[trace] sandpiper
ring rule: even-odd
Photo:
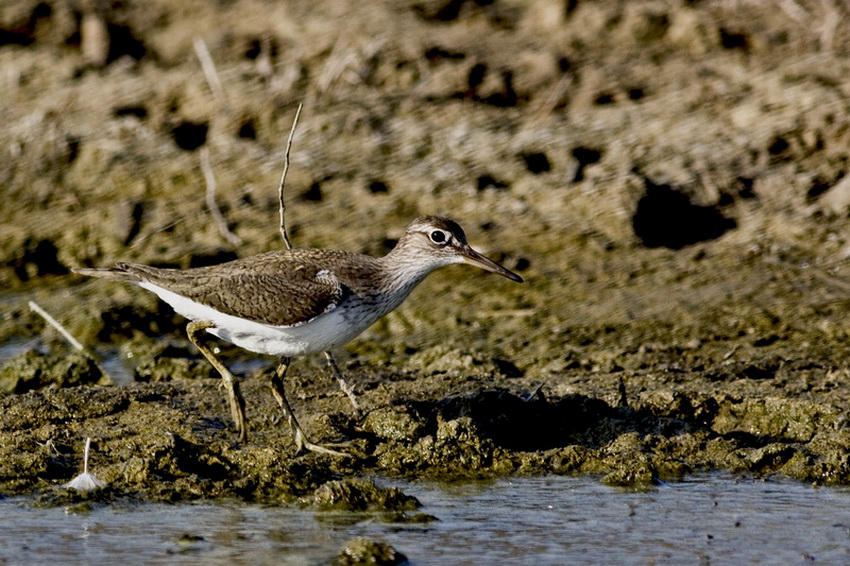
[[[399,306],[422,280],[435,269],[457,263],[467,263],[521,283],[523,278],[469,247],[463,228],[451,220],[438,216],[420,216],[410,224],[394,249],[385,256],[378,258],[346,251],[326,249],[295,249],[270,252],[217,265],[183,270],[159,268],[123,262],[106,269],[74,269],[77,273],[136,284],[154,293],[188,320],[187,332],[190,339],[222,376],[240,442],[247,440],[245,404],[236,379],[200,337],[204,331],[250,351],[280,357],[280,364],[271,379],[272,392],[291,427],[298,452],[304,449],[337,455],[343,454],[308,441],[285,396],[283,379],[292,357],[323,351],[341,384],[345,384],[330,351],[349,342],[380,318]]]

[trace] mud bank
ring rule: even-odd
[[[212,7],[205,2],[99,5],[19,0],[0,8],[0,66],[6,70],[0,151],[12,166],[0,174],[4,203],[0,211],[0,339],[38,351],[2,361],[5,396],[0,397],[0,493],[51,492],[79,472],[84,438],[94,439],[93,470],[113,487],[106,494],[166,501],[202,497],[311,502],[332,483],[372,475],[449,478],[552,473],[594,473],[610,484],[639,486],[705,469],[783,475],[814,483],[850,484],[846,415],[850,405],[850,301],[847,157],[850,105],[850,16],[844,4],[797,0],[778,9],[755,3],[660,1],[338,3],[234,1]],[[276,190],[292,116],[299,101],[306,106],[292,152],[287,217],[295,245],[338,247],[379,255],[390,249],[412,217],[425,213],[449,214],[466,228],[471,243],[527,279],[522,287],[458,267],[435,274],[401,307],[345,349],[342,363],[366,410],[357,416],[314,360],[297,361],[286,383],[301,422],[316,442],[344,442],[351,459],[296,455],[265,382],[273,362],[221,347],[244,383],[252,432],[248,444],[237,445],[217,378],[184,338],[182,320],[144,291],[73,276],[69,269],[126,260],[183,267],[204,265],[278,248]],[[125,361],[127,385],[57,387],[102,379],[70,359],[61,339],[26,307],[34,298],[86,345],[109,359]],[[225,238],[208,210],[200,153],[207,150],[217,183],[213,197],[240,245]],[[216,70],[202,70],[194,38],[203,38]]]

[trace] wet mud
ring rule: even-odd
[[[848,146],[850,14],[844,4],[802,0],[771,6],[758,2],[680,1],[336,3],[255,1],[124,4],[13,1],[0,10],[0,68],[5,68],[2,152],[12,166],[0,173],[0,340],[6,354],[0,375],[0,494],[39,493],[46,504],[90,504],[125,497],[164,501],[219,497],[382,512],[393,520],[428,521],[408,498],[367,479],[378,476],[452,479],[541,474],[595,474],[608,484],[638,488],[714,468],[757,477],[776,474],[818,484],[850,485],[850,307]],[[286,390],[304,429],[314,442],[338,445],[350,458],[294,453],[294,444],[267,385],[276,362],[220,344],[222,358],[242,380],[250,427],[248,442],[238,444],[219,379],[185,337],[185,322],[143,289],[74,276],[70,269],[124,260],[178,267],[206,265],[279,248],[277,191],[286,139],[298,102],[305,102],[287,183],[287,223],[296,246],[344,248],[376,255],[385,254],[416,214],[448,214],[466,228],[471,244],[527,279],[522,286],[461,266],[437,271],[401,306],[340,352],[339,361],[364,410],[358,415],[316,358],[297,359],[287,377]],[[74,351],[26,303],[34,299],[98,356],[124,366],[124,376],[104,376],[101,365]],[[92,495],[60,488],[82,470],[82,446],[92,437],[91,471],[110,486]],[[202,38],[215,67],[204,71],[195,37]],[[217,182],[212,193],[200,164],[206,154]],[[230,233],[229,238],[209,209],[210,193]]]

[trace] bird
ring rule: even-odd
[[[334,249],[300,248],[273,251],[214,265],[183,270],[120,262],[109,268],[75,268],[76,273],[116,281],[133,283],[153,293],[188,320],[187,333],[190,340],[222,376],[233,420],[241,443],[247,440],[247,423],[244,400],[238,382],[203,339],[204,332],[249,351],[277,357],[280,363],[271,378],[272,393],[281,409],[294,437],[297,454],[305,450],[339,456],[347,454],[309,442],[286,398],[283,380],[293,357],[323,352],[342,387],[357,408],[353,393],[347,386],[330,351],[348,343],[382,317],[397,308],[432,271],[451,264],[466,263],[522,284],[523,278],[473,249],[459,224],[443,216],[425,215],[413,220],[390,252],[381,257]]]

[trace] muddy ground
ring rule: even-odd
[[[0,374],[0,493],[52,493],[80,471],[84,438],[93,438],[92,469],[116,493],[157,500],[223,497],[410,511],[410,502],[361,483],[372,474],[449,479],[513,474],[592,473],[615,485],[642,486],[713,468],[761,476],[778,474],[817,484],[850,484],[850,225],[850,164],[850,10],[839,1],[657,0],[340,2],[332,1],[125,2],[13,0],[0,5],[2,201],[0,212],[0,331],[7,363]],[[523,286],[462,266],[431,275],[405,304],[338,354],[365,411],[358,416],[315,358],[297,360],[286,381],[295,410],[312,441],[343,444],[349,458],[297,454],[267,385],[275,361],[219,345],[243,382],[251,428],[247,443],[238,444],[219,379],[184,337],[185,322],[143,290],[72,275],[74,266],[106,266],[120,259],[187,268],[281,248],[276,191],[296,104],[304,102],[287,183],[287,220],[295,245],[385,253],[417,214],[448,214],[464,226],[473,245],[524,276]],[[127,375],[114,386],[27,307],[34,299],[112,367],[122,359]],[[215,202],[237,241],[227,238],[210,212],[201,161],[205,154],[216,179]],[[202,38],[212,62],[204,72],[195,42]]]

